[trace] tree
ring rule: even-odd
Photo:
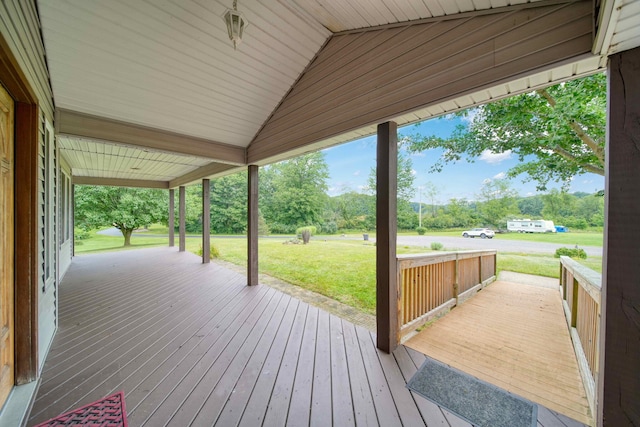
[[[227,233],[236,234],[243,233],[247,226],[247,194],[248,188],[246,171],[233,174],[212,180],[210,185],[211,199],[211,229],[217,233]]]
[[[508,216],[519,213],[515,200],[517,192],[511,188],[509,181],[504,179],[485,180],[478,197],[483,202],[478,206],[484,223],[490,225],[498,227],[506,222]]]
[[[542,216],[542,211],[544,207],[544,203],[541,196],[533,196],[520,199],[517,203],[521,214],[525,217],[529,218],[533,218]]]
[[[119,229],[124,237],[124,246],[130,246],[132,233],[135,229],[168,219],[168,195],[166,191],[150,189],[141,189],[101,186],[84,186],[78,185],[75,190],[75,220],[77,225],[86,228],[93,228],[111,225]]]
[[[500,100],[469,110],[459,112],[454,115],[471,120],[468,125],[459,125],[450,138],[445,139],[433,136],[414,135],[404,138],[404,144],[409,151],[416,152],[434,148],[444,148],[444,154],[431,170],[440,171],[445,163],[458,161],[464,156],[471,162],[482,155],[502,153],[515,154],[521,163],[508,171],[508,177],[512,178],[525,173],[525,181],[537,181],[537,188],[544,191],[549,180],[559,182],[566,186],[573,176],[589,172],[604,176],[604,154],[606,111],[606,79],[602,73],[550,87]]]
[[[415,193],[414,185],[415,177],[411,158],[399,150],[398,152],[397,173],[397,197],[399,201],[409,202]],[[376,191],[376,168],[372,166],[368,179],[368,189],[369,193],[375,195]]]
[[[327,186],[326,182],[329,177],[328,167],[321,151],[307,154],[263,168],[260,181],[262,197],[261,204],[265,218],[273,232],[292,232],[300,226],[318,224],[322,221],[322,217],[327,197]]]

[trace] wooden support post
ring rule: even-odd
[[[247,229],[248,249],[248,269],[247,274],[249,286],[256,285],[259,283],[258,276],[259,271],[258,262],[258,198],[259,192],[258,169],[258,165],[249,165],[248,170],[248,225]]]
[[[599,376],[595,381],[598,392],[597,425],[612,426],[640,425],[640,377],[638,369],[640,358],[640,285],[639,243],[640,239],[640,167],[640,47],[609,56],[608,75],[608,123],[606,148],[605,211],[601,313],[600,363]]]
[[[202,223],[203,227],[202,236],[202,263],[210,263],[210,179],[202,179]]]
[[[169,247],[174,247],[175,245],[175,199],[175,189],[169,189],[169,212],[168,225],[169,243]]]
[[[70,194],[71,200],[70,207],[71,211],[70,216],[71,214],[71,256],[74,257],[75,255],[75,236],[74,232],[75,228],[75,185],[72,184],[71,187],[71,196]]]
[[[387,122],[377,126],[377,177],[376,222],[376,308],[377,330],[377,347],[390,354],[397,348],[399,336],[398,324],[399,308],[399,296],[397,278],[397,265],[396,248],[397,224],[397,124],[393,122]]]
[[[179,189],[179,252],[182,252],[186,250],[186,190],[184,186],[180,186]]]
[[[39,293],[38,264],[39,245],[38,220],[40,208],[38,182],[39,109],[37,105],[17,102],[15,108],[15,171],[15,259],[21,261],[15,263],[15,381],[15,385],[22,385],[37,379],[39,369],[38,328],[38,297]]]

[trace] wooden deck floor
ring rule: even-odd
[[[76,257],[61,286],[59,328],[45,365],[40,387],[31,413],[30,426],[120,390],[124,391],[130,426],[219,426],[398,425],[469,427],[468,423],[407,390],[404,385],[425,359],[421,354],[402,345],[392,356],[376,351],[374,336],[368,331],[266,286],[247,287],[245,277],[215,264],[202,265],[198,257],[168,247]],[[538,425],[544,427],[574,425],[564,417],[541,407]]]
[[[497,281],[405,343],[409,347],[514,393],[566,415],[583,423],[590,424],[589,408],[563,312],[559,292],[555,289]]]

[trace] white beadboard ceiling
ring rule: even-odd
[[[217,144],[246,148],[312,60],[333,34],[384,25],[513,7],[527,3],[554,3],[535,0],[238,0],[238,8],[250,23],[236,52],[232,49],[222,17],[233,0],[37,0],[55,104],[57,108],[209,141],[214,152]],[[592,73],[606,66],[605,55],[640,45],[640,0],[600,1],[599,32],[594,45],[594,57],[585,58],[471,94],[396,117],[399,124],[407,124],[556,82]],[[72,168],[74,176],[170,181],[212,162],[211,156],[207,159],[114,145],[104,141],[91,141],[59,135],[61,153]],[[351,140],[375,132],[373,126],[355,130],[282,155],[278,158]]]

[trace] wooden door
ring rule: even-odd
[[[0,85],[0,410],[5,402],[14,384],[14,244],[14,182],[13,178],[14,162],[13,158],[14,148],[13,136],[14,124],[14,107],[13,100]]]

